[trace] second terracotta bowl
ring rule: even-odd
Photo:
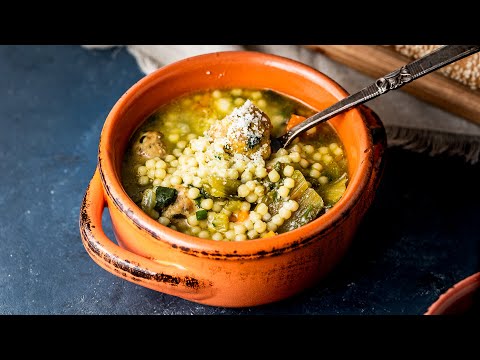
[[[467,315],[469,314],[478,316],[480,313],[480,272],[473,274],[458,282],[439,297],[428,309],[425,315]]]
[[[382,173],[386,140],[384,128],[379,118],[367,107],[361,106],[329,120],[343,142],[348,162],[349,184],[342,198],[331,210],[317,219],[295,230],[268,238],[237,242],[216,241],[189,236],[163,226],[146,215],[129,197],[122,186],[119,174],[123,156],[129,139],[141,123],[161,105],[192,91],[230,87],[271,89],[320,110],[347,96],[346,91],[333,80],[322,73],[301,63],[278,56],[253,52],[221,52],[192,57],[164,67],[145,77],[130,88],[117,102],[106,119],[99,142],[97,170],[86,191],[80,214],[80,231],[86,251],[99,266],[119,277],[145,287],[203,304],[230,307],[241,307],[265,304],[284,299],[312,286],[329,273],[349,248],[357,228],[374,197]],[[108,207],[116,240],[109,239],[102,230],[101,222],[104,206]]]

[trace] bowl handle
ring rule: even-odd
[[[83,245],[90,256],[99,266],[113,274],[131,282],[165,293],[191,300],[202,300],[213,296],[213,283],[197,277],[191,274],[182,266],[168,265],[162,264],[131,252],[119,246],[108,238],[102,228],[102,214],[106,205],[105,196],[99,173],[98,167],[86,191],[81,207],[79,223]]]

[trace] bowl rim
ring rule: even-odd
[[[446,291],[440,295],[436,301],[432,304],[430,306],[425,314],[426,315],[443,315],[445,311],[449,307],[464,296],[469,294],[474,291],[480,288],[480,272],[477,272],[469,276],[456,283]]]
[[[364,117],[359,108],[351,108],[345,114],[351,113],[357,120],[362,122],[362,133],[356,134],[366,142],[363,161],[358,165],[356,178],[349,185],[345,193],[332,209],[318,218],[297,229],[270,237],[238,242],[215,241],[210,239],[204,239],[182,233],[162,225],[141,211],[124,190],[111,157],[111,137],[115,127],[115,122],[121,111],[149,88],[157,85],[162,78],[184,66],[190,66],[212,60],[229,62],[243,60],[275,67],[280,71],[293,72],[301,77],[316,83],[338,100],[348,96],[348,92],[334,80],[320,71],[301,62],[281,56],[253,51],[222,51],[189,57],[164,66],[140,79],[128,89],[124,93],[113,106],[106,119],[101,133],[98,149],[98,167],[103,187],[108,198],[123,215],[125,219],[141,230],[145,230],[153,238],[196,256],[217,256],[222,255],[229,259],[246,258],[270,255],[277,255],[304,245],[336,229],[338,224],[346,219],[361,199],[363,193],[367,188],[373,169],[373,141]]]

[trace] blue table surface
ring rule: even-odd
[[[81,241],[78,224],[80,203],[96,166],[98,141],[105,118],[117,100],[126,90],[143,76],[133,58],[123,49],[100,51],[87,50],[77,45],[2,45],[0,49],[0,209],[0,314],[177,314],[230,314],[234,315],[283,314],[423,314],[439,295],[455,283],[479,270],[480,166],[467,164],[460,158],[432,157],[396,148],[388,149],[385,173],[373,204],[359,228],[350,251],[330,275],[312,288],[284,301],[257,307],[234,309],[206,306],[154,291],[118,278],[96,265],[86,252]],[[105,232],[113,237],[107,210],[104,217]]]

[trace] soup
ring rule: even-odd
[[[245,89],[218,89],[188,94],[162,106],[139,127],[130,140],[122,163],[122,183],[128,195],[145,213],[163,225],[186,234],[218,241],[242,241],[268,237],[295,229],[319,217],[337,203],[345,191],[348,183],[347,162],[341,142],[334,129],[327,123],[323,123],[301,135],[288,147],[271,154],[269,137],[277,137],[316,111],[290,98],[269,90]]]

